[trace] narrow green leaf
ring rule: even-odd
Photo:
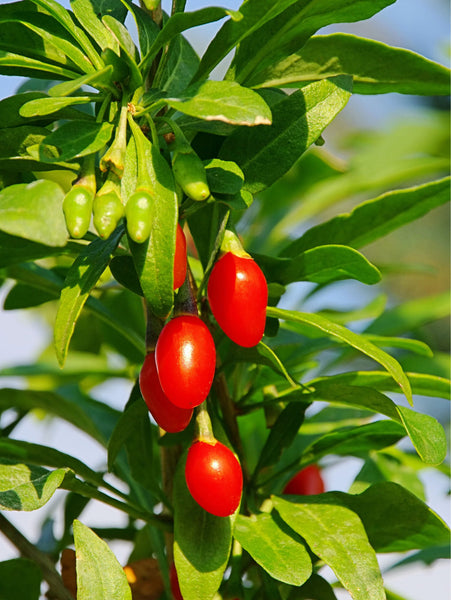
[[[63,82],[51,87],[48,91],[48,95],[55,97],[69,96],[72,95],[83,86],[88,85],[95,87],[101,88],[107,84],[111,84],[111,75],[114,68],[110,65],[109,65],[102,69],[67,82]]]
[[[409,381],[397,360],[392,357],[358,334],[349,330],[318,315],[285,310],[271,307],[267,307],[267,316],[288,320],[299,323],[304,323],[312,326],[322,331],[332,338],[337,338],[355,348],[368,356],[386,368],[393,378],[399,385],[404,393],[408,401],[412,404],[412,394]]]
[[[381,277],[379,270],[373,265],[359,252],[347,246],[335,245],[330,244],[316,247],[301,253],[291,258],[278,258],[255,254],[254,257],[266,276],[267,280],[285,285],[297,281],[310,281],[323,284],[338,280],[351,278],[366,284],[374,284],[380,281]]]
[[[416,496],[395,483],[386,482],[374,485],[360,495],[338,495],[343,498],[347,505],[359,515],[366,529],[370,542],[377,552],[385,553],[398,552],[406,552],[411,550],[422,549],[444,544],[450,544],[450,533],[448,527],[439,516]]]
[[[91,469],[81,461],[72,456],[68,455],[53,448],[37,444],[28,443],[24,441],[4,438],[6,439],[0,439],[0,459],[17,460],[24,461],[27,465],[44,466],[60,469],[69,468],[88,482],[97,486],[103,486],[103,481],[102,476]]]
[[[45,61],[2,50],[0,50],[0,74],[5,75],[13,75],[26,77],[50,79],[73,79],[79,76],[79,72],[71,68]]]
[[[58,21],[70,34],[73,38],[83,49],[92,63],[97,68],[102,68],[102,62],[93,45],[84,30],[76,25],[76,23],[72,18],[70,12],[63,7],[60,3],[55,0],[31,0],[33,3],[42,8]]]
[[[184,600],[212,600],[222,581],[230,553],[232,538],[232,517],[218,517],[206,512],[193,499],[187,487],[184,474],[185,460],[180,460],[174,482],[174,558],[181,590]]]
[[[69,119],[77,118],[87,120],[93,120],[92,116],[68,107],[49,117],[43,119],[42,117],[37,115],[33,117],[21,117],[20,110],[22,106],[32,100],[47,97],[45,93],[30,91],[16,94],[0,100],[0,122],[3,127],[15,127],[23,125],[29,125],[35,121],[39,121],[39,125],[45,124],[54,120]]]
[[[353,92],[363,94],[376,94],[393,92],[409,94],[437,95],[450,93],[450,73],[447,68],[408,50],[392,47],[380,42],[363,38],[348,34],[336,33],[337,34],[312,36],[299,51],[269,65],[248,78],[246,84],[252,87],[290,87],[300,83],[342,74],[353,75]]]
[[[97,123],[82,121],[68,121],[70,122],[64,123],[42,141],[39,150],[38,148],[40,159],[45,162],[52,162],[67,161],[85,156],[99,151],[103,149],[109,141],[113,132],[114,125],[106,122],[102,123]],[[56,158],[47,158],[45,150],[47,146],[52,146],[57,148],[58,154]]]
[[[76,557],[77,583],[77,599],[82,600],[90,600],[94,597],[98,600],[131,600],[132,596],[130,587],[123,569],[105,542],[90,529],[79,521],[75,519],[73,526]]]
[[[60,302],[54,325],[54,343],[57,357],[60,364],[64,364],[69,345],[77,319],[92,289],[108,265],[112,254],[118,244],[123,233],[123,229],[119,228],[106,240],[98,239],[90,244],[75,260],[66,277],[65,286],[61,292]]]
[[[405,224],[420,218],[434,208],[449,202],[449,195],[450,177],[410,188],[388,192],[372,200],[366,201],[355,208],[349,213],[339,215],[326,222],[311,228],[301,237],[290,243],[280,255],[285,257],[295,256],[308,249],[325,244],[343,244],[356,248],[366,245],[377,239],[384,236]]]
[[[127,6],[134,19],[138,33],[139,45],[142,55],[144,56],[148,53],[160,31],[157,24],[153,20],[150,14],[133,3],[132,0],[123,0],[123,4]]]
[[[9,234],[22,237],[31,241],[54,247],[66,245],[68,238],[62,207],[64,192],[58,184],[48,180],[38,180],[28,184],[15,184],[0,191],[0,229]]]
[[[130,73],[130,80],[128,84],[131,89],[135,89],[143,85],[143,78],[137,64],[138,52],[128,30],[121,22],[109,15],[105,15],[102,20],[104,24],[111,33],[117,40],[121,49],[121,58],[123,58],[129,69]]]
[[[167,92],[167,96],[172,97],[178,97],[187,88],[193,77],[198,67],[200,60],[196,52],[190,44],[182,35],[178,35],[171,40],[167,54],[167,60],[163,68],[160,80],[161,89]]]
[[[245,39],[240,45],[227,76],[241,82],[247,82],[248,78],[263,68],[297,52],[317,30],[328,25],[344,22],[355,22],[371,17],[388,5],[393,4],[395,0],[347,0],[337,5],[329,0],[298,0],[281,13]]]
[[[100,47],[101,49],[110,48],[119,53],[119,44],[115,36],[105,26],[102,21],[102,17],[106,14],[111,14],[111,10],[114,5],[119,6],[123,15],[125,16],[127,9],[120,1],[116,2],[104,2],[96,0],[71,0],[71,6],[77,19],[83,27],[92,37]]]
[[[424,565],[432,565],[436,560],[443,559],[451,559],[451,549],[449,545],[445,545],[428,548],[424,550],[421,550],[405,558],[390,566],[388,570],[391,571],[394,569],[420,562]]]
[[[149,412],[139,392],[139,385],[135,384],[131,394],[132,403],[129,401],[112,434],[108,446],[108,471],[112,470],[115,461],[121,449],[126,447],[128,459],[132,476],[147,489],[154,490],[158,488],[154,470],[152,444],[152,432],[149,420]]]
[[[314,573],[304,585],[294,591],[290,596],[290,600],[338,600],[330,583],[319,575]]]
[[[335,574],[342,584],[349,592],[354,600],[385,600],[382,577],[380,573],[375,553],[369,542],[363,525],[358,515],[352,510],[345,506],[334,503],[334,496],[329,493],[318,496],[305,497],[308,501],[301,503],[293,503],[281,498],[273,497],[274,506],[285,522],[305,539],[312,551],[331,567]]]
[[[320,135],[325,128],[345,106],[351,94],[352,79],[348,77],[339,77],[312,83],[272,106],[272,125],[267,127],[257,127],[250,131],[239,129],[232,133],[223,144],[219,155],[220,159],[236,161],[243,171],[246,179],[245,188],[252,193],[260,192],[273,183],[289,170],[299,157]],[[285,152],[288,146],[291,152]]]
[[[51,97],[44,97],[33,100],[31,100],[20,107],[20,116],[27,117],[46,116],[54,113],[72,105],[85,104],[92,102],[94,97],[87,95],[77,97],[73,96],[69,97],[61,97],[57,98]]]
[[[260,454],[257,465],[254,472],[253,478],[264,468],[273,465],[277,463],[283,450],[290,445],[297,434],[304,420],[305,412],[307,405],[302,406],[298,403],[289,403],[280,414],[272,427]]]
[[[240,13],[243,17],[239,20],[228,20],[222,27],[211,42],[203,56],[198,72],[196,75],[196,80],[204,78],[228,53],[244,39],[255,31],[259,29],[262,25],[276,16],[289,6],[295,4],[297,0],[249,0],[240,6]]]
[[[429,346],[425,343],[418,340],[408,338],[388,336],[367,334],[363,335],[374,344],[380,347],[391,348],[400,348],[427,357],[432,357],[433,353]]]
[[[0,562],[0,598],[4,599],[13,598],[16,600],[39,600],[42,577],[41,571],[38,565],[29,559],[25,558],[15,558]]]
[[[74,42],[73,38],[67,34],[66,30],[53,18],[41,12],[25,12],[12,18],[2,18],[0,12],[0,23],[19,23],[29,31],[31,31],[37,35],[39,39],[46,42],[42,58],[46,58],[50,61],[53,57],[49,50],[49,45],[57,52],[63,55],[65,60],[56,61],[63,65],[65,64],[74,70],[78,68],[82,73],[92,73],[94,69],[93,65],[85,55]]]
[[[372,388],[355,385],[349,385],[342,382],[344,378],[339,375],[311,381],[308,385],[313,388],[312,397],[318,400],[327,401],[336,404],[342,404],[362,407],[387,416],[393,420],[403,425],[420,457],[426,464],[439,464],[444,460],[447,450],[446,436],[442,426],[431,416],[415,412],[408,408],[396,405],[392,400],[380,392]]]
[[[207,81],[195,84],[184,90],[181,98],[165,98],[165,102],[174,109],[184,114],[209,121],[220,121],[236,125],[245,125],[250,126],[271,124],[271,111],[259,94],[234,82],[218,81]]]
[[[228,194],[233,195],[239,193],[244,183],[244,176],[242,171],[237,164],[231,161],[224,161],[216,158],[203,162],[206,169],[207,179],[210,190],[213,194]]]
[[[16,461],[5,459],[1,459],[0,464],[0,508],[3,510],[20,510],[31,511],[39,508],[46,504],[60,486],[68,470],[67,468],[63,468],[53,471],[49,471],[41,467],[17,463]]]
[[[285,526],[283,521],[277,518],[277,514],[262,514],[249,516],[238,515],[234,527],[234,536],[242,546],[262,568],[274,578],[290,585],[298,586],[303,584],[310,576],[312,572],[311,560],[302,540],[294,531]]]
[[[416,330],[426,324],[449,316],[451,308],[450,301],[450,293],[448,290],[438,294],[414,299],[392,308],[388,309],[376,319],[366,328],[365,332],[371,334],[393,335],[400,334]]]
[[[150,67],[151,63],[159,50],[173,38],[177,35],[188,29],[216,21],[231,15],[234,20],[240,20],[240,14],[235,11],[218,7],[207,7],[191,12],[176,12],[166,23],[143,58],[140,65],[142,72],[146,72]]]
[[[102,444],[106,444],[105,438],[93,418],[96,413],[102,423],[108,425],[109,420],[117,420],[117,411],[103,405],[92,400],[81,403],[79,398],[73,401],[65,395],[47,391],[21,390],[3,387],[0,391],[0,407],[2,411],[13,407],[23,411],[38,409],[67,421],[79,429],[85,432]]]
[[[175,247],[175,235],[177,220],[177,197],[175,191],[175,185],[170,167],[157,148],[147,140],[144,145],[148,174],[153,184],[153,190],[158,200],[155,204],[151,236],[142,245],[129,240],[129,243],[136,269],[144,295],[153,313],[160,317],[167,317],[171,310],[173,302],[173,266]],[[133,139],[129,142],[128,153],[135,153],[135,145]]]
[[[395,444],[405,436],[405,430],[403,426],[396,422],[383,420],[361,425],[356,427],[352,426],[342,428],[325,434],[317,439],[308,446],[305,451],[305,462],[310,462],[317,461],[323,456],[333,454],[341,456],[365,456],[370,451],[383,449]]]

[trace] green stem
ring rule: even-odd
[[[119,122],[116,131],[116,135],[112,144],[106,153],[102,158],[100,162],[100,167],[101,171],[106,171],[109,169],[115,173],[121,179],[124,170],[127,141],[128,102],[127,104],[125,97],[123,96]]]
[[[54,564],[48,556],[41,551],[32,543],[4,517],[0,512],[0,530],[5,536],[19,551],[21,555],[29,559],[40,568],[43,576],[49,585],[49,589],[58,600],[74,600],[71,594],[66,588],[61,577],[55,568]]]
[[[205,441],[210,443],[214,443],[215,439],[210,418],[206,406],[206,401],[196,408],[195,429],[195,436],[198,440]]]

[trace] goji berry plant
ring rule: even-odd
[[[43,579],[47,598],[89,600],[232,600],[332,600],[347,594],[356,600],[395,598],[385,587],[377,555],[408,552],[410,562],[430,563],[449,554],[449,528],[425,501],[421,470],[431,467],[446,476],[446,434],[437,419],[414,407],[416,397],[449,398],[445,349],[424,326],[448,314],[448,301],[443,291],[386,306],[381,289],[402,271],[415,272],[414,263],[402,265],[393,252],[390,265],[369,259],[360,251],[449,201],[449,126],[446,109],[388,133],[366,132],[351,139],[344,130],[341,157],[328,142],[328,127],[354,95],[395,93],[437,97],[449,95],[449,69],[408,50],[346,33],[316,34],[325,26],[367,20],[396,0],[245,0],[240,7],[189,7],[184,0],[161,6],[159,0],[20,0],[0,4],[0,75],[28,78],[17,93],[0,101],[0,281],[5,288],[4,310],[35,309],[53,324],[53,360],[46,351],[36,363],[1,370],[0,376],[24,376],[24,386],[0,389],[0,529],[23,556],[0,563],[0,597],[18,600],[38,600]],[[63,419],[103,447],[103,465],[83,461],[73,453],[20,438],[18,426],[38,413]],[[42,511],[51,497],[58,526],[37,545],[13,524],[5,511]],[[351,457],[361,466],[349,489],[337,491],[327,482],[328,467]],[[126,517],[121,527],[91,528],[84,509],[104,503]],[[131,389],[119,410],[97,396],[98,385],[121,378]],[[186,36],[213,22],[217,29],[200,57]],[[109,546],[110,541],[127,543],[132,554],[122,567]],[[353,283],[350,309],[339,303],[344,280]]]

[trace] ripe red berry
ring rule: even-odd
[[[174,563],[172,563],[170,569],[169,574],[170,580],[170,584],[172,595],[174,600],[183,600],[183,596],[182,596],[178,580],[177,572]]]
[[[245,347],[255,346],[261,340],[265,328],[268,293],[266,280],[260,268],[253,259],[239,256],[231,252],[227,252],[215,263],[209,278],[207,293],[210,306],[214,316],[220,327],[229,338],[239,345]]]
[[[298,472],[286,485],[283,491],[284,494],[303,495],[311,495],[323,493],[325,490],[325,485],[319,467],[316,465],[310,465]]]
[[[214,377],[216,358],[216,353],[213,339],[206,325],[199,317],[192,315],[181,315],[174,318],[167,323],[160,334],[155,348],[155,357],[159,381],[164,392],[170,401],[177,406],[183,408],[192,408],[201,404],[208,396]]]
[[[190,448],[188,452],[185,470],[185,475],[187,486],[194,500],[209,513],[222,517],[228,516],[234,513],[240,504],[243,482],[241,467],[233,452],[220,442],[196,441]]]
[[[178,407],[169,400],[163,391],[158,376],[155,360],[155,352],[152,351],[147,354],[142,367],[139,378],[139,382],[142,395],[150,412],[158,425],[167,432],[174,433],[184,430],[191,420],[193,409],[187,409]]]
[[[174,280],[173,289],[176,290],[182,285],[186,277],[187,261],[186,239],[182,228],[180,224],[177,223],[175,248],[174,265]]]

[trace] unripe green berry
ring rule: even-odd
[[[83,237],[87,232],[90,224],[94,194],[91,190],[75,184],[66,195],[63,202],[63,209],[65,217],[67,229],[71,237],[78,239]]]
[[[203,164],[199,157],[193,152],[186,153],[178,151],[173,158],[172,165],[174,177],[176,181],[181,187],[186,195],[193,200],[198,201],[204,201],[211,195],[207,181],[206,172]]]
[[[127,222],[127,230],[129,235],[132,240],[138,243],[142,243],[147,240],[150,234],[152,217],[154,204],[154,198],[146,191],[142,190],[138,190],[130,196],[125,207],[125,214]]]
[[[94,225],[100,237],[105,239],[108,238],[117,226],[120,220],[124,215],[124,208],[120,198],[116,192],[112,191],[105,194],[97,195],[94,199],[93,205]]]

